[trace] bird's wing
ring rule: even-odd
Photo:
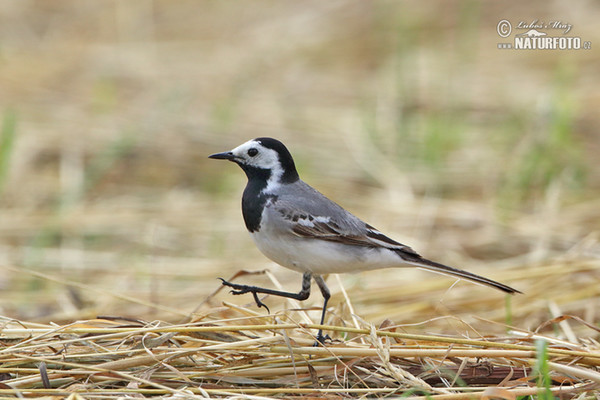
[[[372,226],[365,223],[311,187],[303,183],[299,185],[288,193],[278,196],[277,200],[270,204],[271,211],[276,212],[278,217],[285,220],[287,228],[295,235],[303,238],[324,240],[348,245],[385,248],[418,255],[413,249],[394,240],[385,235]]]
[[[472,273],[438,263],[424,258],[408,246],[402,244],[388,237],[370,225],[365,223],[306,184],[301,181],[274,197],[268,204],[266,208],[270,218],[278,218],[281,224],[277,224],[282,234],[292,234],[302,238],[329,241],[349,245],[388,249],[394,251],[405,263],[434,272],[461,278],[496,288],[507,293],[520,293],[519,291],[506,285]]]
[[[344,232],[337,223],[329,218],[323,217],[311,217],[310,215],[305,219],[298,219],[298,222],[293,225],[292,232],[301,237],[331,241],[351,245],[371,247],[381,247],[396,250],[400,250],[410,253],[417,254],[413,249],[394,240],[385,235],[370,225],[365,224],[365,229],[363,233],[353,232]]]

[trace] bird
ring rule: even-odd
[[[363,221],[300,179],[291,153],[281,141],[268,137],[260,137],[248,141],[229,151],[213,154],[208,158],[235,162],[247,175],[247,183],[242,196],[242,213],[245,225],[258,249],[268,258],[280,265],[303,274],[301,290],[297,293],[234,283],[219,278],[224,286],[230,287],[233,295],[252,294],[257,306],[268,308],[259,298],[258,293],[300,300],[309,299],[312,279],[316,283],[324,299],[319,325],[324,323],[330,292],[322,275],[333,273],[348,273],[386,268],[413,267],[464,279],[491,287],[510,294],[522,293],[519,290],[473,273],[439,263],[423,257],[410,247],[390,238],[371,225]],[[316,337],[316,345],[329,339],[320,328]]]

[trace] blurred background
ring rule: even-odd
[[[331,324],[353,312],[369,322],[417,323],[440,318],[440,329],[452,329],[455,319],[472,323],[486,319],[530,329],[553,316],[552,310],[574,314],[594,323],[600,300],[600,198],[600,134],[600,52],[600,3],[593,1],[568,2],[390,1],[101,1],[0,1],[0,315],[27,320],[63,322],[105,314],[180,322],[194,311],[209,319],[224,301],[244,305],[262,315],[249,296],[232,297],[223,291],[207,299],[219,286],[218,277],[230,278],[237,270],[269,270],[272,274],[243,277],[238,281],[273,287],[277,281],[292,292],[300,288],[300,275],[272,264],[254,247],[241,218],[240,200],[246,177],[234,164],[206,159],[209,154],[230,149],[256,136],[270,136],[282,140],[294,155],[302,178],[366,221],[430,258],[499,280],[527,293],[509,301],[493,290],[416,270],[389,270],[328,278],[333,291]],[[568,35],[592,42],[592,50],[498,50],[503,40],[495,29],[502,18],[512,22],[559,21],[573,25]],[[275,313],[289,307],[282,299],[265,300]],[[320,306],[318,292],[304,306]]]

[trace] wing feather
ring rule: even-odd
[[[343,244],[359,246],[378,247],[365,236],[348,234],[344,234],[335,229],[335,227],[331,224],[321,222],[317,222],[310,225],[308,225],[297,223],[293,225],[292,232],[298,236],[311,239],[317,239],[340,243]]]
[[[296,184],[287,186],[285,191],[280,191],[276,200],[266,206],[279,217],[288,223],[283,229],[288,229],[297,236],[310,239],[322,240],[356,246],[362,246],[374,248],[385,248],[414,255],[418,255],[413,249],[390,238],[379,231],[372,226],[367,224],[302,181]]]
[[[345,230],[341,228],[339,224],[334,221],[329,217],[319,216],[315,216],[304,213],[293,213],[288,210],[280,213],[292,224],[291,230],[294,234],[300,237],[323,240],[349,245],[370,247],[373,248],[384,248],[393,250],[402,251],[412,254],[418,255],[413,249],[394,240],[385,235],[370,225],[366,224],[360,229]]]

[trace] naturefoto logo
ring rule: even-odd
[[[591,50],[591,41],[582,41],[580,37],[574,36],[567,36],[573,27],[572,24],[560,21],[553,21],[547,22],[536,20],[530,22],[520,21],[514,26],[509,20],[503,19],[497,24],[497,32],[500,37],[507,38],[515,31],[513,42],[498,43],[497,48],[502,49],[531,50]]]

